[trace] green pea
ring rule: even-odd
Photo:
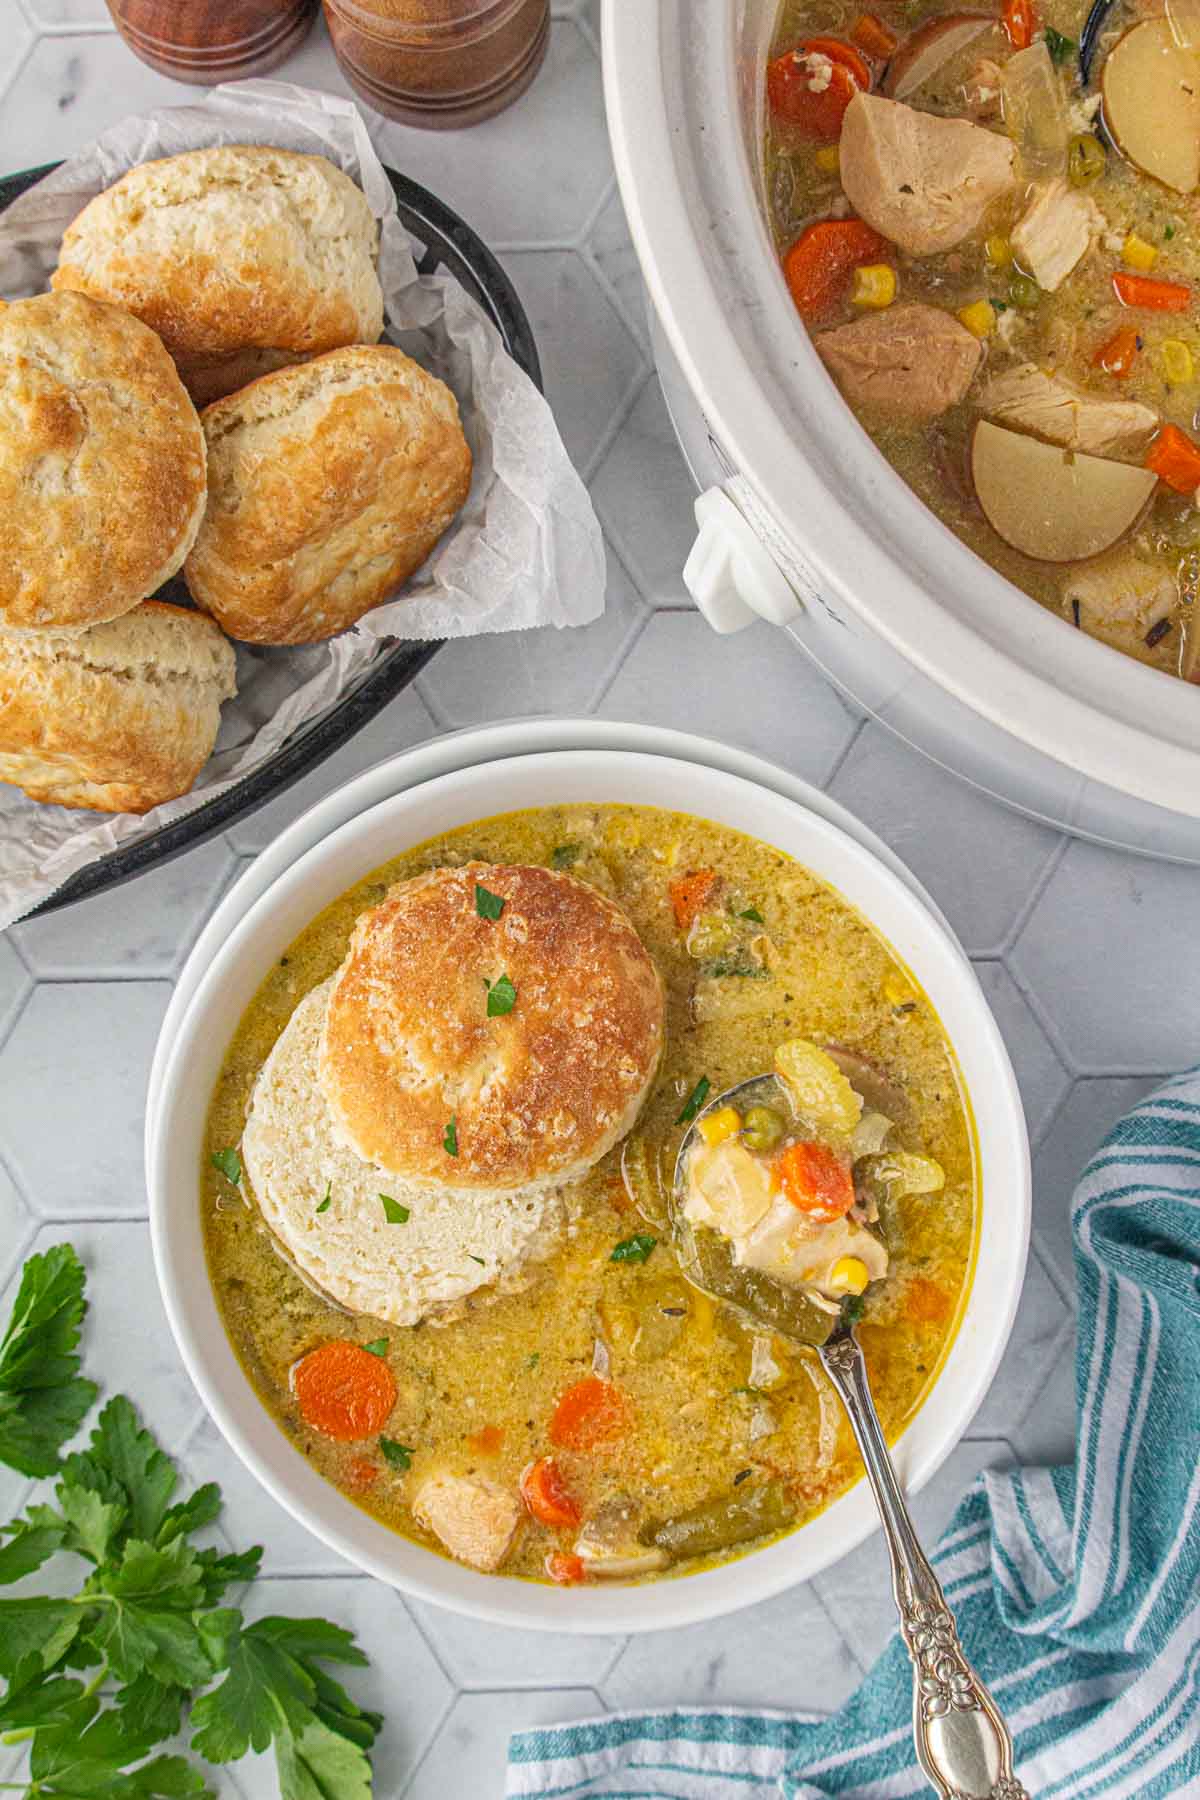
[[[1087,186],[1105,172],[1107,158],[1104,144],[1092,133],[1076,133],[1069,139],[1067,164],[1069,182],[1075,187]]]
[[[783,1135],[784,1125],[782,1118],[774,1109],[764,1106],[754,1106],[749,1108],[744,1116],[741,1135],[746,1148],[755,1152],[765,1152],[773,1149]]]
[[[1012,303],[1023,310],[1032,310],[1038,306],[1042,298],[1042,291],[1036,282],[1029,276],[1018,273],[1011,278],[1009,285],[1009,297]]]

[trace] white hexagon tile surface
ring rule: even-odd
[[[499,250],[528,307],[564,438],[590,486],[610,544],[609,612],[589,630],[478,641],[442,652],[409,690],[319,771],[217,842],[109,897],[16,929],[0,942],[0,1304],[6,1312],[20,1259],[32,1245],[71,1235],[92,1269],[87,1354],[108,1391],[129,1390],[192,1478],[222,1481],[229,1539],[267,1544],[266,1581],[252,1604],[327,1613],[354,1625],[373,1660],[364,1698],[387,1713],[376,1784],[382,1800],[492,1800],[501,1790],[505,1735],[514,1726],[636,1703],[762,1703],[826,1709],[848,1694],[891,1625],[879,1540],[803,1589],[721,1622],[653,1640],[545,1638],[477,1625],[391,1594],[323,1551],[242,1472],[203,1413],[171,1345],[151,1271],[140,1154],[143,1094],[155,1033],[174,977],[218,896],[284,824],[352,773],[435,732],[504,716],[570,711],[688,726],[768,754],[823,785],[882,834],[928,884],[974,957],[1016,1064],[1036,1146],[1035,1238],[1029,1277],[1007,1359],[967,1438],[916,1505],[923,1526],[936,1530],[977,1467],[1014,1456],[1067,1457],[1073,1432],[1073,1283],[1067,1210],[1073,1176],[1109,1124],[1156,1078],[1200,1054],[1200,960],[1194,955],[1199,875],[1076,844],[992,805],[851,713],[806,662],[764,627],[719,642],[687,607],[679,572],[691,538],[690,488],[650,362],[637,269],[615,189],[604,127],[594,0],[558,5],[547,67],[511,112],[468,134],[424,135],[366,115],[383,158],[434,188]],[[0,0],[0,170],[26,167],[59,157],[126,112],[193,96],[135,62],[112,30],[103,0]],[[321,25],[281,74],[346,93]],[[269,1795],[269,1772],[247,1763],[220,1783],[223,1797]],[[0,1471],[0,1509],[17,1505],[27,1485]]]

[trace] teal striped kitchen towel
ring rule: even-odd
[[[1166,1083],[1118,1125],[1083,1173],[1071,1209],[1080,1318],[1076,1369],[1077,1459],[1070,1467],[985,1472],[961,1503],[933,1559],[971,1654],[1015,1733],[1017,1773],[1035,1800],[1116,1800],[1200,1793],[1200,1069]],[[511,1741],[507,1795],[555,1800],[822,1800],[831,1795],[887,1800],[929,1793],[911,1750],[911,1671],[897,1636],[846,1708],[829,1717],[693,1709],[621,1715],[516,1734]]]

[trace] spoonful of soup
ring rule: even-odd
[[[774,1068],[710,1099],[692,1120],[679,1149],[669,1203],[676,1252],[687,1279],[758,1324],[814,1349],[847,1411],[883,1525],[901,1628],[914,1671],[913,1730],[918,1762],[937,1794],[993,1800],[1029,1800],[1014,1776],[1012,1740],[992,1697],[965,1657],[945,1595],[917,1539],[873,1401],[855,1324],[871,1307],[872,1288],[888,1278],[895,1208],[909,1196],[939,1193],[945,1179],[938,1163],[903,1149],[898,1140],[905,1099],[872,1066],[849,1054],[795,1038],[777,1049]]]

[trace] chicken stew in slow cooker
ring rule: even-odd
[[[790,292],[823,361],[865,429],[905,480],[957,535],[1009,580],[1071,625],[1160,670],[1200,682],[1196,595],[1200,582],[1200,336],[1194,317],[1200,270],[1195,194],[1200,184],[1200,0],[1003,0],[999,9],[954,10],[953,0],[877,0],[870,12],[851,0],[786,0],[767,69],[766,187],[773,229]]]

